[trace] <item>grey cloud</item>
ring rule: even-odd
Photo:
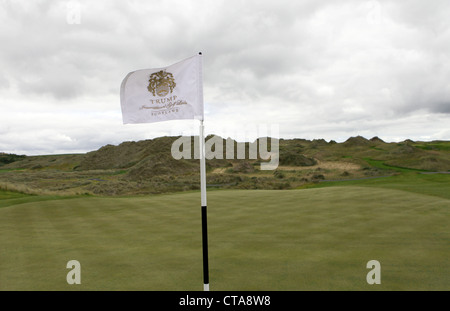
[[[390,0],[296,1],[231,0],[227,1],[100,1],[72,0],[80,4],[80,24],[68,24],[67,19],[68,10],[66,1],[1,1],[0,14],[4,27],[0,29],[2,45],[0,52],[0,95],[20,105],[27,105],[31,99],[43,110],[53,111],[56,106],[69,108],[64,132],[58,124],[47,125],[59,133],[66,133],[68,128],[76,128],[69,136],[78,139],[67,143],[87,148],[122,136],[114,131],[118,124],[112,126],[112,134],[86,146],[89,140],[77,127],[77,120],[69,109],[88,109],[84,112],[119,109],[119,84],[128,72],[138,69],[166,66],[201,51],[204,56],[204,86],[207,117],[219,123],[232,119],[250,122],[277,121],[294,130],[309,131],[324,135],[335,127],[344,135],[353,136],[359,125],[365,124],[374,131],[387,119],[392,120],[423,113],[450,114],[450,58],[450,22],[447,17],[450,7],[447,0],[438,0],[428,3],[418,0],[403,2]],[[297,124],[308,124],[305,129]],[[325,122],[329,127],[319,127]]]
[[[450,114],[450,98],[448,101],[442,102],[438,102],[432,103],[430,111],[432,112],[439,113]]]

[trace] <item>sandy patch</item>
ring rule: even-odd
[[[361,169],[361,166],[357,164],[347,162],[331,161],[322,161],[316,160],[318,164],[311,166],[279,166],[278,168],[281,170],[308,170],[320,168],[325,169],[345,171],[355,171]],[[222,174],[226,172],[227,168],[216,168],[211,172],[217,174]]]
[[[330,161],[323,161],[315,160],[319,163],[313,166],[279,166],[280,171],[281,170],[307,170],[320,168],[325,169],[336,170],[349,171],[353,171],[361,169],[360,165],[353,163],[348,162]]]

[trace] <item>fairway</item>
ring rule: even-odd
[[[336,187],[296,190],[243,190],[209,191],[208,196],[210,278],[211,290],[450,290],[449,233],[449,199],[398,190],[356,186]],[[202,290],[201,224],[198,192],[185,193],[142,197],[114,198],[91,197],[33,202],[0,208],[0,290]],[[381,285],[370,285],[366,282],[367,262],[374,259],[381,263]],[[67,261],[75,259],[81,263],[81,285],[67,285]]]

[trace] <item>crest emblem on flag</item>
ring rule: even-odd
[[[171,65],[164,67],[138,70],[128,73],[122,82],[120,90],[122,114],[124,124],[148,123],[170,120],[192,119],[203,120],[204,113],[203,108],[202,65],[201,55],[196,55]]]
[[[166,72],[165,70],[161,70],[150,75],[149,84],[147,88],[154,96],[158,95],[159,97],[163,97],[173,92],[173,91],[176,86],[175,80],[172,73]]]

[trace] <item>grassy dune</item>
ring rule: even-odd
[[[422,175],[416,174],[402,180],[382,179],[375,181],[356,181],[338,184],[319,183],[318,188],[297,190],[224,190],[208,192],[210,256],[210,278],[212,290],[450,290],[449,216],[448,175]],[[0,208],[0,290],[202,290],[202,271],[199,192],[191,192],[163,195],[114,198],[83,197],[60,200],[55,197],[40,202],[38,196],[8,197],[3,190],[4,201],[23,199],[21,203]],[[373,258],[381,263],[381,285],[368,285],[366,263]],[[66,284],[67,262],[74,259],[81,263],[81,285]]]
[[[250,143],[233,142],[235,155],[233,159],[227,159],[227,142],[223,140],[223,159],[206,159],[207,183],[209,187],[224,189],[234,189],[285,190],[311,186],[324,180],[348,179],[347,180],[423,172],[450,172],[450,141],[419,142],[407,141],[396,143],[386,143],[375,137],[369,140],[357,135],[342,143],[322,140],[286,139],[279,139],[279,167],[274,171],[260,170],[263,159],[250,157]],[[161,137],[155,139],[136,142],[124,142],[117,146],[107,145],[98,150],[82,154],[27,156],[0,153],[0,190],[13,190],[28,194],[49,195],[87,195],[112,196],[157,194],[199,190],[199,161],[194,159],[175,160],[171,154],[171,147],[178,137]],[[238,145],[245,148],[246,159],[236,159]]]

